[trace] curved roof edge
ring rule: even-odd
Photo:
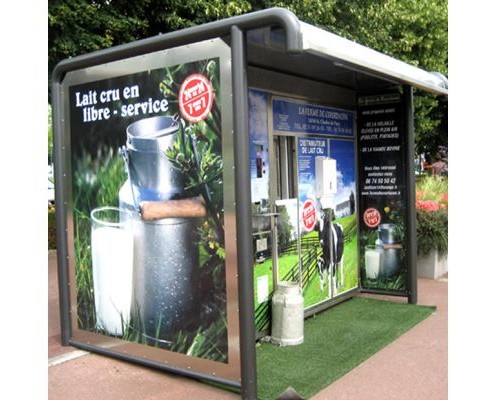
[[[437,72],[428,72],[420,68],[416,67],[367,47],[332,33],[300,21],[301,30],[303,38],[303,49],[314,54],[322,55],[333,59],[335,64],[369,73],[386,78],[392,79],[405,84],[439,95],[448,95],[448,81],[446,77]]]

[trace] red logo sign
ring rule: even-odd
[[[377,209],[373,208],[370,208],[366,209],[363,215],[363,219],[365,224],[370,228],[374,228],[378,226],[380,223],[381,219],[381,215],[379,211]]]
[[[302,223],[303,227],[306,232],[311,232],[314,228],[316,224],[317,219],[316,214],[316,210],[315,203],[310,199],[309,199],[304,202],[302,209]]]
[[[213,103],[214,96],[213,87],[209,79],[203,75],[199,74],[192,74],[185,79],[180,88],[179,93],[179,105],[182,116],[188,121],[195,123],[203,121],[210,113]]]

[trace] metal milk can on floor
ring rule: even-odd
[[[304,300],[301,289],[297,282],[282,282],[278,282],[278,287],[272,298],[272,323],[271,342],[280,345],[295,345],[303,343],[304,339]]]

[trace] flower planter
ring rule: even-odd
[[[440,255],[438,251],[435,249],[424,255],[422,254],[418,254],[417,259],[417,277],[422,278],[436,279],[444,275],[448,272],[448,254]]]

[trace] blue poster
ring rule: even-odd
[[[268,201],[269,175],[268,138],[267,105],[267,93],[262,91],[250,89],[248,92],[249,116],[250,152],[251,187],[252,203],[263,203]]]
[[[308,199],[315,199],[318,197],[316,191],[316,159],[319,157],[335,160],[336,166],[336,183],[337,185],[333,201],[334,210],[337,217],[342,217],[354,213],[354,206],[356,186],[355,171],[354,141],[350,140],[317,138],[313,137],[297,138],[298,153],[299,197],[301,204]]]
[[[315,134],[325,134],[346,137],[354,137],[354,113],[338,109],[282,99],[274,98],[272,103],[273,115],[273,129],[277,131],[290,132],[297,132]]]

